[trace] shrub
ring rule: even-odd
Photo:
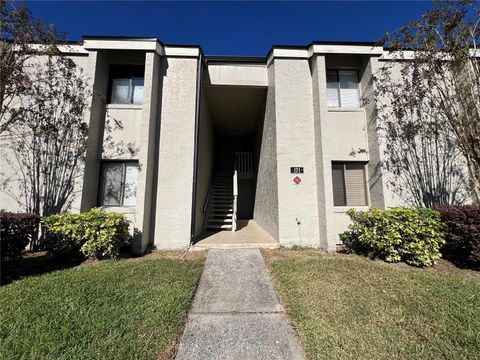
[[[476,268],[480,268],[480,206],[443,206],[435,208],[440,212],[442,219],[446,226],[444,231],[446,242],[441,249],[442,255],[446,258],[460,265]]]
[[[399,207],[386,210],[373,208],[368,211],[357,211],[351,209],[347,212],[353,222],[341,236],[346,246],[348,251],[382,259],[388,262],[397,262],[401,261],[416,266],[431,266],[441,257],[440,246],[444,244],[442,229],[443,225],[438,212],[431,209],[421,208],[405,208]]]
[[[40,219],[38,215],[26,213],[13,213],[0,210],[0,247],[1,259],[17,259],[21,257],[21,253],[37,234]]]
[[[42,219],[46,229],[46,246],[48,251],[55,255],[74,255],[80,252],[87,256],[95,258],[114,258],[118,256],[120,248],[128,242],[129,237],[128,226],[129,224],[123,214],[102,212],[98,209],[93,209],[88,212],[77,214],[65,213],[49,216]]]

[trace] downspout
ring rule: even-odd
[[[196,199],[197,189],[198,167],[198,154],[199,132],[200,110],[200,106],[202,67],[202,54],[200,50],[197,65],[197,73],[196,96],[195,125],[194,136],[194,164],[193,175],[192,198],[191,221],[191,226],[190,245],[192,245],[194,240],[195,234],[196,216]]]

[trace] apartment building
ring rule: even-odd
[[[303,245],[334,251],[349,221],[346,211],[350,208],[365,209],[371,206],[386,208],[396,201],[385,185],[380,166],[381,150],[376,133],[372,78],[384,56],[384,48],[371,43],[314,42],[306,46],[273,46],[265,57],[205,56],[200,46],[167,45],[155,38],[88,37],[80,43],[61,48],[85,71],[95,95],[91,97],[86,120],[89,125],[88,147],[83,172],[83,180],[79,182],[72,211],[85,211],[94,207],[125,213],[132,223],[135,252],[142,253],[150,246],[165,249],[179,249],[194,244],[205,231],[237,231],[241,220],[250,219],[281,246]],[[3,190],[0,194],[0,208],[22,210]],[[3,180],[15,178],[2,158]]]

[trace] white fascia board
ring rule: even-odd
[[[310,56],[307,49],[298,49],[278,48],[274,48],[271,53],[268,59],[267,60],[267,65],[275,58],[291,58],[306,59]]]
[[[200,54],[200,49],[197,47],[179,47],[175,46],[173,47],[166,45],[164,49],[164,55],[166,56],[170,56],[174,57],[177,56],[184,57],[182,56],[194,57],[198,57]]]
[[[309,53],[311,57],[314,54],[341,54],[364,55],[383,55],[384,51],[382,46],[355,45],[325,45],[315,44],[309,48]]]
[[[393,60],[411,60],[415,59],[416,55],[416,52],[412,50],[398,51],[391,51],[385,50],[380,58],[380,60],[386,60],[384,61]],[[476,49],[471,49],[470,52],[471,56],[474,57],[480,58],[480,50]],[[444,56],[444,60],[448,60],[451,58],[447,55],[442,55]],[[438,54],[441,56],[441,53]]]
[[[57,45],[58,50],[62,53],[65,54],[72,54],[87,55],[90,53],[85,49],[84,49],[82,45],[76,44],[68,44],[64,45]],[[29,47],[29,48],[36,51],[44,51],[47,47],[46,45],[40,44],[32,44],[27,46]],[[15,50],[19,48],[17,47],[16,46]]]
[[[125,40],[111,39],[85,39],[83,46],[85,49],[100,50],[133,50],[154,51],[161,55],[163,54],[163,50],[161,44],[154,38],[150,39],[131,39]]]

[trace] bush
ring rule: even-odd
[[[440,212],[442,220],[446,224],[445,233],[446,242],[441,249],[442,255],[446,258],[460,265],[480,269],[480,206],[475,206],[443,206],[435,208]]]
[[[120,248],[128,242],[129,238],[128,226],[129,224],[123,214],[102,212],[98,209],[93,209],[88,212],[77,214],[64,213],[50,216],[43,218],[43,223],[46,229],[46,246],[48,251],[54,255],[72,255],[83,253],[84,255],[98,259],[103,258],[114,258],[118,256]]]
[[[16,259],[21,258],[21,253],[37,234],[40,219],[38,215],[26,213],[13,213],[0,210],[0,249],[1,259]]]
[[[421,208],[405,208],[399,207],[386,210],[373,208],[365,212],[351,209],[347,212],[353,222],[341,236],[348,251],[382,259],[388,262],[397,262],[401,261],[414,266],[432,266],[441,256],[439,248],[445,242],[442,231],[443,225],[438,212],[431,209]]]

